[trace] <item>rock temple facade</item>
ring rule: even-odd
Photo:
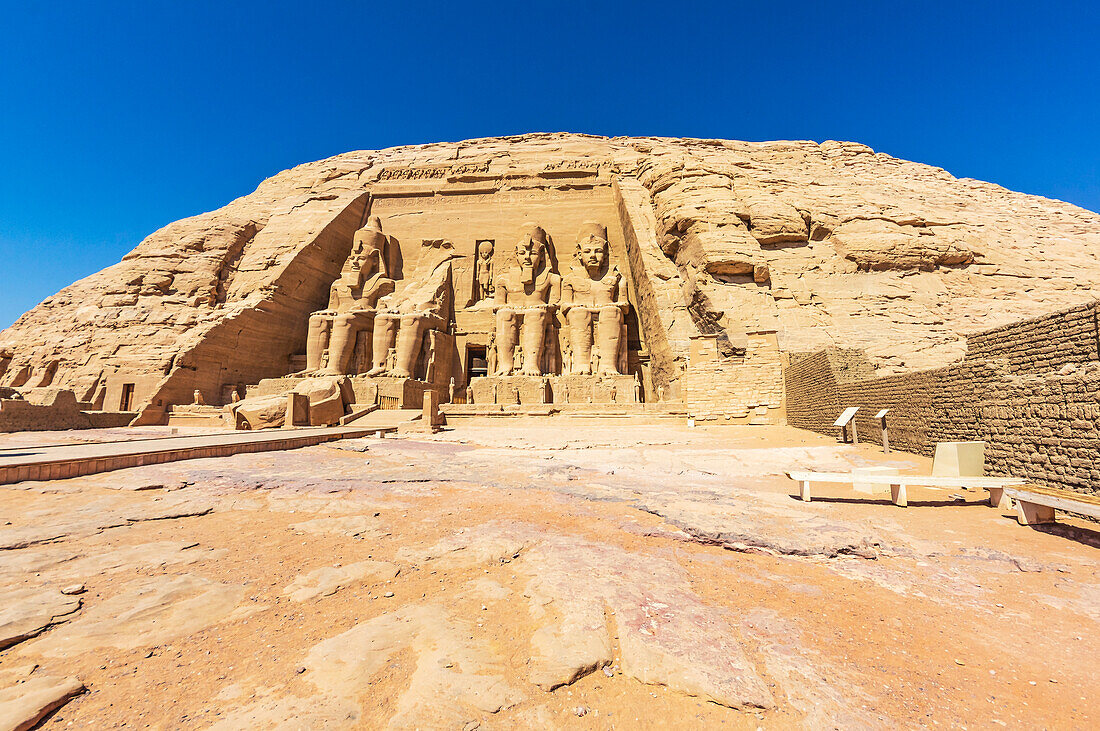
[[[72,391],[86,422],[151,424],[231,412],[242,429],[289,423],[334,423],[363,407],[416,408],[429,390],[454,413],[583,411],[673,412],[740,423],[784,423],[788,366],[803,354],[837,347],[862,351],[870,373],[880,377],[946,365],[964,356],[967,334],[1092,301],[1099,295],[1100,216],[1073,206],[1013,192],[842,142],[743,142],[544,134],[349,153],[282,172],[221,209],[167,225],[115,264],[51,296],[0,334],[0,384],[9,400],[45,402],[57,391]]]

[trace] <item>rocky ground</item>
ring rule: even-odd
[[[844,469],[881,463],[928,470],[928,460],[839,445],[821,436],[786,428],[625,425],[615,420],[514,420],[468,424],[430,437],[351,440],[294,451],[179,462],[47,483],[0,487],[0,726],[12,729],[47,713],[43,728],[180,727],[211,728],[570,728],[727,727],[732,728],[1095,727],[1099,717],[1100,531],[1072,520],[1045,530],[1025,529],[978,494],[911,490],[909,508],[837,486],[809,504],[795,500],[785,468]]]

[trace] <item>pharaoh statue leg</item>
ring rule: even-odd
[[[387,358],[390,350],[394,345],[399,325],[399,316],[393,315],[378,315],[375,320],[372,347],[372,367],[368,374],[370,376],[376,376],[384,374],[387,369]]]
[[[548,312],[540,307],[525,311],[521,327],[520,337],[523,356],[523,365],[521,371],[523,375],[541,375],[541,365],[545,339],[545,332]]]
[[[313,313],[309,319],[306,349],[306,370],[312,372],[320,370],[323,352],[329,344],[331,333],[333,316]]]
[[[600,374],[619,374],[619,358],[624,318],[622,310],[617,306],[611,305],[600,309],[597,327],[597,334],[600,356]]]
[[[629,373],[627,327],[624,315],[622,324],[620,330],[619,356],[617,360],[618,366],[618,371],[621,375]]]
[[[593,343],[592,328],[592,313],[583,307],[575,306],[568,311],[567,318],[569,329],[569,335],[572,352],[572,360],[570,373],[583,375],[591,373],[591,352]]]
[[[354,352],[358,332],[370,329],[373,321],[373,312],[360,311],[337,315],[332,322],[329,346],[329,359],[325,372],[332,374],[347,374],[350,369],[351,359]]]
[[[397,377],[412,377],[421,351],[424,336],[430,329],[442,327],[444,323],[441,319],[423,315],[406,315],[401,317],[399,330],[396,343],[397,355],[397,365],[391,375]]]
[[[497,359],[497,372],[493,375],[511,375],[514,367],[514,353],[516,342],[516,335],[519,317],[516,312],[510,309],[502,308],[497,313],[496,355]]]

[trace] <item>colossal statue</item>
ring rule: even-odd
[[[328,308],[311,314],[308,328],[306,366],[308,372],[323,372],[327,374],[348,374],[358,333],[362,331],[370,332],[374,326],[377,300],[395,290],[395,281],[388,276],[386,249],[387,239],[382,230],[380,218],[370,217],[366,226],[355,232],[351,251],[342,269],[340,278],[331,285]],[[322,365],[322,357],[327,347],[328,353],[327,364]]]
[[[552,271],[549,253],[549,241],[546,233],[540,226],[528,224],[524,228],[520,239],[516,245],[516,267],[494,283],[494,308],[496,315],[496,375],[506,376],[517,373],[537,376],[543,373],[543,358],[547,340],[546,333],[561,293],[561,277]],[[519,341],[522,365],[517,368],[516,359],[517,334]]]
[[[375,319],[373,342],[373,360],[369,376],[419,377],[425,380],[434,380],[434,348],[430,348],[424,373],[418,373],[417,364],[423,350],[425,336],[433,332],[446,332],[450,324],[453,305],[452,259],[457,256],[449,241],[424,241],[425,246],[433,249],[426,254],[430,262],[421,269],[429,272],[423,279],[411,282],[408,288],[384,301]],[[386,362],[391,349],[396,353],[392,362]]]
[[[563,288],[562,311],[568,326],[568,348],[570,355],[567,374],[622,374],[625,369],[625,313],[629,305],[621,275],[611,263],[606,228],[599,223],[586,223],[580,229],[575,255],[585,274],[571,274],[564,279]]]

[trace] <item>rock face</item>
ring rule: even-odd
[[[451,236],[457,249],[474,246],[481,230],[518,231],[520,223],[536,221],[557,241],[556,263],[563,266],[580,222],[590,215],[608,227],[611,250],[630,294],[638,330],[628,334],[645,370],[646,397],[682,398],[699,409],[721,407],[744,415],[781,408],[781,354],[834,346],[865,349],[881,374],[942,365],[962,355],[964,334],[1096,299],[1100,215],[1067,204],[1021,194],[843,142],[750,142],[539,134],[349,153],[284,171],[217,211],[178,221],[152,234],[120,262],[51,296],[0,334],[0,386],[64,388],[108,411],[139,411],[138,422],[158,422],[169,405],[191,403],[196,389],[212,404],[227,403],[232,389],[293,371],[291,358],[305,353],[309,314],[323,308],[351,248],[353,235],[372,214],[384,217],[388,231],[427,242]],[[485,273],[461,257],[454,260],[455,290],[476,297]],[[716,391],[715,384],[741,384]]]

